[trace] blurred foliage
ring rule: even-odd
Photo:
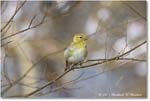
[[[8,37],[7,39],[1,40],[2,46],[1,48],[2,56],[1,62],[2,92],[8,88],[23,75],[26,76],[18,82],[1,96],[6,97],[13,96],[26,94],[40,87],[47,82],[55,78],[64,71],[65,65],[65,61],[63,55],[63,51],[70,43],[74,34],[82,32],[92,36],[89,38],[88,45],[88,55],[87,59],[106,59],[123,53],[129,50],[141,42],[147,39],[147,20],[146,1],[133,1],[131,2],[117,1],[118,2],[110,1],[43,1],[27,1],[16,14],[13,19],[3,31],[1,31],[1,39]],[[36,96],[40,98],[58,98],[62,97],[81,98],[95,98],[118,97],[110,94],[128,93],[128,96],[120,96],[123,97],[147,97],[147,63],[142,61],[113,61],[101,65],[97,65],[90,68],[83,69],[72,71],[56,83],[41,91]],[[8,23],[8,19],[12,17],[17,6],[17,9],[24,1],[1,1],[1,22],[2,28]],[[146,45],[143,45],[125,56],[126,57],[142,59],[146,59],[147,56]],[[34,28],[30,28],[35,25],[41,23],[39,22],[43,21],[40,25]],[[28,28],[28,30],[15,34],[17,32],[25,29]],[[32,67],[29,73],[25,71]],[[133,96],[133,94],[142,94],[139,96]],[[114,70],[109,70],[113,68],[118,68]],[[105,70],[108,72],[100,73]],[[73,81],[69,83],[65,83],[71,81],[72,79]],[[46,16],[44,20],[42,19]],[[29,26],[31,22],[31,26]]]

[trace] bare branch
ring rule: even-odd
[[[27,27],[30,28],[33,22],[36,17],[36,15],[34,15],[30,22],[29,26]]]
[[[76,67],[75,65],[71,66],[73,67],[69,69],[54,79],[55,80],[50,81],[44,85],[40,88],[28,94],[27,94],[24,96],[22,97],[27,97],[31,96],[36,93],[50,85],[56,82],[68,73],[74,69],[78,69],[91,67],[97,65],[103,64],[107,62],[114,61],[112,60],[117,60],[121,57],[133,51],[139,47],[145,44],[147,42],[145,41],[141,43],[130,50],[120,55],[106,60],[99,62],[84,66]]]
[[[44,15],[41,21],[42,22],[40,22],[37,24],[33,26],[31,26],[33,21],[35,18],[35,16],[32,18],[30,22],[28,27],[22,30],[12,34],[5,37],[1,38],[1,42],[2,41],[9,38],[24,32],[37,27],[41,25],[41,23],[42,25],[46,17],[46,15]]]
[[[105,51],[105,59],[94,59],[88,60],[85,62],[84,61],[82,66],[78,65],[73,65],[72,68],[69,69],[56,77],[52,80],[43,85],[41,86],[43,87],[32,87],[31,84],[34,84],[40,81],[40,80],[33,83],[31,83],[25,84],[20,81],[28,77],[29,72],[30,72],[35,68],[37,64],[44,60],[49,56],[53,54],[56,54],[61,52],[65,50],[63,49],[53,53],[48,54],[44,56],[31,66],[20,78],[16,80],[12,80],[8,79],[9,80],[11,81],[11,85],[8,85],[8,87],[2,91],[2,95],[6,93],[11,88],[15,85],[17,84],[33,88],[37,88],[35,90],[27,94],[23,95],[16,95],[13,97],[29,97],[33,95],[38,93],[38,92],[51,85],[55,83],[62,78],[71,71],[75,69],[81,69],[90,67],[98,65],[101,65],[108,62],[117,61],[135,61],[144,62],[147,60],[145,59],[127,58],[122,57],[130,53],[139,47],[145,44],[146,44],[147,41],[144,41],[138,45],[128,51],[124,52],[126,47],[127,47],[127,34],[126,32],[126,37],[125,42],[126,40],[126,45],[124,49],[123,48],[123,53],[119,53],[121,54],[115,56],[111,58],[107,58],[107,53],[106,55],[107,49],[107,36],[106,34]],[[44,23],[46,16],[46,14],[45,14],[41,21],[38,24],[34,25],[33,24],[34,21],[36,17],[36,15],[32,17],[31,21],[29,23],[28,27],[20,31],[14,33],[10,35],[2,37],[1,40],[2,41],[6,39],[10,38],[17,35],[29,30],[35,28]],[[4,32],[9,24],[13,19],[17,13],[15,14],[14,14],[8,22],[1,30],[1,32]],[[54,92],[58,90],[63,88],[65,86],[63,85],[69,83],[67,82],[60,86],[55,89],[54,88],[51,92],[47,92],[49,93]],[[115,28],[106,28],[107,32],[109,30],[115,30],[117,28],[121,27],[119,26],[121,25],[117,25],[118,27],[115,26]],[[91,34],[93,35],[99,32],[98,28],[99,30],[99,22],[95,33]],[[92,77],[96,77],[94,76],[92,76],[88,78],[84,78],[80,80],[77,81],[86,80]],[[103,72],[96,74],[96,76],[101,74],[108,71],[103,71]],[[77,82],[76,78],[75,80],[69,81],[69,82],[73,82],[73,81]],[[20,8],[16,7],[17,12],[18,12]],[[85,64],[86,63],[90,63],[89,65]],[[10,42],[6,43],[6,44],[7,45]],[[5,44],[3,44],[2,46],[5,46]],[[116,67],[114,70],[117,69]],[[134,10],[133,7],[132,9]],[[122,25],[124,24],[120,24]],[[5,77],[7,78],[7,76]],[[128,22],[127,23],[128,25]],[[9,30],[9,27],[8,28]],[[24,52],[23,53],[24,55]],[[80,79],[80,76],[79,77]]]
[[[144,19],[145,20],[147,20],[147,18],[138,11],[137,12],[136,8],[132,7],[132,6],[125,2],[121,2],[124,4],[133,11],[138,15]]]
[[[10,29],[13,22],[12,20],[12,23],[9,24],[8,27],[4,28],[6,29],[2,31],[4,32],[1,32],[1,37],[6,33],[8,33],[6,32]]]
[[[11,88],[23,79],[27,76],[29,72],[35,68],[37,64],[38,64],[46,58],[51,55],[59,53],[65,50],[63,49],[52,53],[50,53],[44,56],[40,59],[38,60],[40,61],[38,61],[29,68],[24,74],[25,75],[23,75],[17,80],[13,82],[11,86],[8,87],[1,92],[2,96],[4,94]]]
[[[20,6],[19,8],[16,7],[15,13],[13,15],[6,24],[1,30],[1,32],[5,29],[14,18],[19,11],[24,5],[26,2],[25,0]]]
[[[130,58],[120,58],[117,60],[123,60],[136,61],[141,61],[145,62],[148,61],[144,59],[140,59]],[[88,60],[83,63],[86,63],[90,61],[106,61],[108,59],[90,59],[92,60]]]
[[[1,44],[1,48],[2,47],[6,46],[10,43],[14,41],[9,41],[3,44]]]
[[[145,41],[141,43],[128,51],[118,56],[116,56],[112,58],[108,59],[104,61],[102,61],[88,65],[74,68],[75,69],[85,68],[97,65],[102,64],[106,62],[111,62],[109,61],[117,60],[123,56],[124,56],[129,53],[133,51],[146,43],[148,41]]]
[[[5,54],[3,62],[3,67],[4,71],[3,69],[3,74],[6,79],[7,80],[9,85],[11,85],[12,84],[7,71],[6,68],[5,63],[6,65],[5,61],[6,62],[7,55]]]

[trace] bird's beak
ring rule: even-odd
[[[84,39],[87,40],[92,36],[90,35],[86,35],[88,36]]]
[[[89,38],[88,35],[85,39],[86,40],[90,39]]]

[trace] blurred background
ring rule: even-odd
[[[49,81],[51,81],[64,72],[65,64],[65,60],[63,54],[64,49],[69,45],[72,40],[72,37],[77,33],[85,33],[91,36],[88,41],[88,55],[87,59],[107,59],[122,54],[136,46],[147,39],[147,33],[146,2],[144,1],[123,2],[119,1],[68,1],[61,1],[27,1],[26,2],[20,1],[1,1],[1,61],[1,89],[2,97],[20,97],[37,89]],[[54,84],[47,87],[35,94],[34,97],[39,98],[107,98],[111,97],[118,98],[129,98],[134,97],[139,98],[147,96],[147,53],[146,44],[143,45],[123,57],[140,59],[140,61],[128,60],[116,60],[87,68],[75,70],[70,72]]]

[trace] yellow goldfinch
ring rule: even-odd
[[[88,37],[84,34],[80,33],[81,34],[76,34],[73,38],[73,40],[69,47],[64,51],[64,56],[66,60],[66,66],[65,71],[70,68],[71,68],[72,65],[79,64],[84,61],[87,55],[87,41]]]

